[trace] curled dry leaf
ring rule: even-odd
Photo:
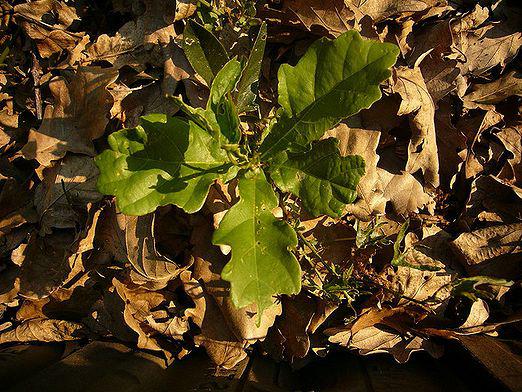
[[[183,282],[185,291],[193,300],[195,304],[195,308],[186,311],[187,316],[191,318],[201,329],[201,333],[195,336],[194,340],[196,344],[204,347],[208,354],[216,365],[229,369],[233,367],[247,356],[245,350],[248,345],[247,341],[236,337],[228,327],[225,319],[219,308],[210,295],[206,294],[201,284],[196,280],[192,278],[189,271],[185,271],[180,276]]]
[[[372,308],[365,311],[352,325],[345,327],[327,329],[325,332],[329,337],[330,342],[349,348],[356,349],[362,355],[366,355],[385,352],[391,354],[397,362],[402,363],[407,362],[413,352],[420,351],[426,351],[436,358],[442,356],[442,348],[431,341],[414,333],[406,325],[398,326],[397,322],[402,325],[401,318],[407,318],[411,317],[405,308],[388,308],[380,309]],[[393,326],[400,329],[394,329]]]
[[[104,69],[96,67],[79,67],[75,74],[69,74],[69,78],[59,77],[52,79],[49,85],[54,101],[53,105],[48,105],[45,109],[44,118],[39,129],[30,131],[27,143],[22,151],[26,159],[35,159],[44,166],[50,166],[52,161],[63,158],[66,152],[82,153],[91,156],[95,154],[92,141],[102,136],[109,120],[108,116],[112,103],[112,99],[106,88],[112,82],[116,80],[117,72],[113,69]]]
[[[0,344],[19,342],[59,342],[83,339],[86,335],[86,328],[82,324],[70,321],[39,318],[24,321],[13,329],[0,332]]]
[[[34,40],[41,56],[45,58],[64,50],[69,50],[74,47],[76,43],[82,39],[84,33],[74,33],[67,30],[75,20],[79,19],[75,9],[57,0],[40,0],[29,3],[18,4],[14,8],[15,19],[29,37]],[[49,19],[49,14],[53,20],[53,24],[46,23]]]
[[[522,80],[520,74],[515,71],[513,71],[490,83],[472,85],[472,90],[462,98],[465,107],[471,109],[480,108],[485,110],[494,109],[493,105],[502,101],[511,96],[522,96]]]
[[[465,209],[460,219],[460,223],[470,230],[473,227],[481,222],[495,223],[499,224],[504,223],[514,223],[519,222],[522,216],[522,189],[509,184],[494,176],[481,176],[472,182],[469,198],[466,203]]]
[[[157,323],[149,324],[149,322],[158,319],[164,319],[169,317],[168,313],[164,310],[160,309],[160,305],[164,304],[170,300],[165,294],[159,291],[150,291],[134,285],[130,283],[127,284],[115,278],[112,281],[118,295],[124,303],[123,317],[126,324],[129,328],[137,334],[137,345],[139,348],[162,352],[170,364],[174,358],[174,354],[177,350],[173,346],[159,336],[158,331],[159,327]],[[181,325],[189,326],[188,324],[181,322]],[[177,323],[174,319],[172,322]]]
[[[446,309],[447,303],[451,295],[451,283],[457,276],[457,271],[453,266],[453,254],[449,246],[450,236],[447,232],[435,227],[433,230],[425,229],[424,238],[407,246],[404,254],[405,262],[413,267],[399,266],[395,272],[391,266],[385,269],[381,275],[390,291],[385,293],[387,297],[395,295],[399,296],[398,305],[403,305],[415,302],[425,304],[426,308],[441,313]],[[437,269],[439,270],[429,270],[425,268]]]
[[[514,179],[515,185],[522,186],[522,122],[519,122],[508,127],[501,129],[497,132],[495,134],[504,145],[505,148],[512,156],[508,158],[509,167],[504,170],[508,172],[506,175],[510,181]]]
[[[485,275],[511,279],[517,279],[521,277],[522,229],[522,223],[515,223],[515,224],[492,226],[462,234],[450,243],[452,248],[465,268],[473,275]]]

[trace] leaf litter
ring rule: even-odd
[[[461,335],[483,333],[500,336],[509,324],[520,321],[520,304],[513,299],[521,283],[522,203],[521,143],[520,12],[511,1],[462,2],[389,0],[380,2],[294,0],[245,2],[223,1],[218,7],[197,2],[107,1],[99,8],[58,0],[1,2],[0,86],[0,343],[111,339],[156,352],[169,363],[202,346],[216,364],[230,369],[247,356],[254,346],[279,360],[296,361],[342,346],[364,355],[386,351],[399,362],[406,362],[414,351],[425,350],[437,358],[442,352],[441,338],[458,339]],[[236,308],[224,267],[232,256],[226,245],[237,244],[243,237],[223,232],[212,241],[215,227],[225,227],[239,207],[237,183],[222,174],[209,177],[210,195],[206,200],[169,200],[167,205],[140,217],[122,215],[113,198],[101,196],[95,185],[100,175],[92,157],[106,149],[108,136],[116,140],[122,128],[137,126],[140,117],[156,113],[176,114],[181,108],[165,96],[179,96],[202,114],[213,96],[208,87],[230,57],[247,63],[250,47],[265,53],[241,85],[242,106],[247,111],[238,127],[243,135],[258,135],[260,125],[249,118],[273,118],[279,103],[290,115],[263,144],[270,149],[284,138],[287,124],[295,122],[308,102],[288,102],[277,98],[277,73],[282,64],[296,64],[319,37],[335,38],[353,29],[368,39],[399,45],[400,55],[390,77],[381,84],[383,99],[338,124],[332,122],[319,145],[338,139],[339,154],[331,160],[333,167],[356,154],[364,159],[366,171],[353,191],[354,204],[332,202],[334,216],[309,216],[309,188],[286,187],[268,203],[275,214],[266,213],[267,223],[282,218],[297,231],[297,239],[287,237],[289,264],[299,263],[302,272],[301,293],[260,298],[264,313],[252,305]],[[289,173],[302,177],[299,159],[286,155],[270,178],[280,185]],[[204,208],[189,215],[175,205],[195,203]],[[296,132],[286,141],[297,149],[305,136]],[[284,65],[289,90],[293,88],[291,66]],[[267,31],[257,35],[261,20],[267,22]],[[222,58],[208,56],[208,50],[219,51]],[[318,215],[328,211],[310,208]]]

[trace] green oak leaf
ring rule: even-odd
[[[278,99],[281,106],[278,119],[262,143],[260,150],[264,159],[274,156],[279,152],[288,149],[295,152],[304,150],[313,141],[318,139],[328,130],[345,118],[355,114],[364,108],[368,108],[382,96],[378,85],[390,76],[390,68],[395,62],[400,50],[396,45],[363,39],[356,31],[348,31],[334,40],[324,38],[316,41],[299,61],[296,66],[282,65],[278,72]]]
[[[229,59],[227,52],[221,43],[212,33],[196,22],[190,19],[185,28],[183,34],[182,47],[190,63],[194,69],[206,82],[209,87],[214,78],[223,67]]]
[[[276,157],[270,168],[270,175],[280,189],[286,192],[290,192],[297,196],[301,199],[303,207],[314,216],[325,214],[334,217],[339,217],[345,205],[354,201],[356,197],[356,187],[365,170],[365,166],[363,158],[359,156],[341,156],[338,146],[339,142],[333,137],[313,143],[310,151],[298,154],[283,152]]]
[[[264,21],[261,26],[255,42],[250,53],[250,55],[241,75],[241,78],[238,85],[237,96],[237,109],[239,113],[249,112],[256,109],[255,101],[257,96],[258,83],[266,44],[267,32],[267,26]]]
[[[101,193],[115,195],[118,208],[126,215],[143,215],[153,211],[159,206],[170,204],[176,205],[190,213],[198,211],[205,201],[210,186],[217,178],[227,181],[237,175],[237,169],[230,164],[226,152],[222,150],[218,141],[195,123],[178,118],[168,118],[160,113],[141,117],[140,125],[132,129],[125,129],[111,134],[108,139],[111,149],[105,151],[96,157],[95,161],[100,170],[97,186]]]
[[[266,179],[264,173],[260,170],[256,172],[247,172],[239,181],[239,189],[240,201],[227,212],[213,236],[213,243],[217,245],[229,245],[232,249],[232,257],[221,273],[222,278],[231,283],[231,297],[236,307],[243,307],[252,303],[257,303],[258,315],[273,303],[272,297],[276,294],[292,294],[300,292],[301,280],[301,273],[299,263],[291,251],[297,244],[297,237],[295,231],[285,222],[278,219],[273,215],[272,210],[278,206],[278,200],[271,185]]]

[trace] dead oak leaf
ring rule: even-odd
[[[96,182],[99,172],[91,157],[76,155],[67,155],[64,159],[52,166],[43,170],[43,180],[37,187],[35,192],[34,203],[40,218],[41,231],[48,233],[54,228],[62,229],[73,228],[84,223],[81,215],[86,212],[88,204],[101,200],[102,196],[96,189]]]
[[[446,1],[434,0],[389,0],[373,1],[347,0],[346,3],[364,15],[369,15],[375,23],[394,18],[396,20],[406,19],[412,17],[418,19],[422,18],[422,14],[429,12],[430,15],[439,13],[449,8]]]
[[[500,130],[494,134],[499,138],[504,145],[505,149],[513,155],[508,158],[509,173],[507,175],[509,179],[514,179],[516,185],[522,185],[522,123],[516,123],[511,126],[500,129]]]
[[[461,70],[464,75],[470,73],[476,76],[480,76],[494,67],[498,65],[503,69],[517,54],[522,44],[522,32],[514,30],[509,24],[502,23],[498,23],[494,25],[489,25],[466,33],[464,45],[461,45],[460,53],[464,53],[466,61],[461,66]]]
[[[384,191],[383,197],[389,201],[394,211],[398,214],[407,214],[410,212],[416,212],[427,205],[429,209],[433,209],[433,199],[429,194],[425,192],[422,185],[412,174],[405,172],[398,174],[393,174],[383,169],[378,168],[378,173],[383,183]]]
[[[48,105],[45,109],[43,121],[39,129],[30,131],[27,144],[23,147],[22,152],[26,159],[35,159],[44,166],[50,166],[52,161],[62,158],[66,152],[73,152],[94,156],[95,152],[91,141],[102,136],[109,120],[108,115],[112,105],[112,99],[107,90],[107,85],[115,81],[117,77],[117,71],[113,69],[104,69],[97,67],[79,67],[74,74],[70,74],[66,77],[57,77],[48,84],[55,102],[51,105]]]
[[[468,272],[473,275],[485,275],[509,279],[516,279],[521,277],[522,231],[522,223],[516,223],[512,224],[493,226],[462,234],[449,244],[452,248],[459,259]]]
[[[404,318],[408,319],[411,317],[405,308],[400,307],[398,308],[388,308],[378,309],[376,308],[366,309],[354,323],[345,327],[327,329],[325,333],[329,336],[328,340],[332,343],[358,350],[359,354],[364,355],[379,353],[390,353],[398,363],[403,363],[407,362],[413,352],[420,351],[426,351],[436,358],[442,356],[442,348],[431,341],[416,334],[409,328],[407,324],[402,325]]]
[[[398,113],[400,115],[409,115],[410,125],[412,134],[408,150],[408,158],[406,166],[406,171],[412,174],[420,170],[423,174],[426,186],[429,188],[436,188],[439,184],[439,166],[434,118],[435,114],[435,106],[427,88],[423,77],[421,71],[418,67],[411,68],[403,67],[394,68],[394,73],[393,78],[394,82],[393,91],[399,94],[402,98]]]
[[[74,8],[67,5],[63,2],[55,0],[39,0],[28,3],[19,4],[14,7],[14,18],[16,22],[35,43],[41,56],[45,58],[64,50],[68,50],[75,47],[77,42],[81,40],[84,35],[83,33],[74,33],[66,30],[74,21],[79,19]],[[50,18],[53,23],[47,23]]]
[[[7,330],[0,332],[0,344],[9,343],[44,342],[57,342],[77,340],[84,338],[86,335],[86,328],[82,324],[70,321],[53,319],[35,318],[37,319],[26,320],[11,330]]]
[[[180,276],[186,292],[194,302],[195,307],[187,310],[185,314],[193,320],[201,329],[201,333],[194,337],[194,342],[198,345],[204,347],[207,353],[216,365],[229,369],[231,369],[247,356],[245,350],[248,346],[248,342],[242,339],[238,339],[230,329],[219,307],[210,295],[206,294],[201,284],[198,280],[194,279],[189,271],[183,271]]]
[[[502,101],[511,96],[522,96],[522,81],[521,74],[513,71],[492,82],[483,84],[476,84],[472,86],[472,90],[462,98],[465,107],[469,109],[474,109],[478,108],[486,110],[494,109],[494,105]]]

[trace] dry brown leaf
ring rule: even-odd
[[[464,161],[460,153],[467,150],[466,138],[462,131],[452,123],[452,107],[450,98],[439,101],[439,107],[435,114],[435,122],[439,161],[439,171],[441,187],[445,189],[450,189],[453,180],[459,169],[459,165]]]
[[[486,322],[489,317],[489,308],[486,302],[480,298],[474,301],[470,309],[470,312],[464,323],[458,328],[462,331],[458,334],[467,335],[466,330],[482,325]]]
[[[381,275],[383,280],[391,291],[384,294],[397,293],[402,295],[397,304],[402,305],[417,301],[424,302],[426,307],[439,313],[444,311],[451,294],[451,288],[450,283],[458,276],[453,261],[453,254],[449,246],[451,236],[439,228],[435,227],[431,229],[423,228],[424,239],[406,245],[405,251],[405,261],[414,266],[424,266],[437,267],[441,270],[436,271],[420,270],[421,269],[399,266],[395,270],[390,266],[385,269]]]
[[[69,250],[74,241],[74,234],[69,232],[43,237],[33,234],[30,239],[28,244],[22,244],[13,252],[12,257],[21,260],[20,283],[20,295],[27,298],[36,299],[44,298],[48,296],[65,282],[71,271],[73,266],[73,260],[69,259],[70,254]]]
[[[412,133],[408,151],[408,160],[406,166],[406,171],[413,174],[420,170],[423,173],[426,187],[431,188],[436,188],[439,184],[439,175],[438,171],[439,167],[434,119],[435,111],[434,103],[428,91],[421,72],[419,68],[398,67],[394,71],[394,82],[393,91],[401,95],[402,101],[398,113],[400,115],[409,115],[410,122],[410,126]]]
[[[516,30],[510,26],[504,23],[498,23],[493,25],[489,25],[467,33],[463,45],[461,45],[460,52],[464,54],[466,60],[461,66],[461,70],[464,75],[470,73],[476,76],[480,76],[494,67],[499,65],[501,69],[516,56],[522,44],[522,32]]]
[[[86,331],[83,325],[76,322],[61,320],[37,318],[25,321],[13,329],[0,332],[0,344],[8,343],[37,342],[59,342],[83,339],[86,335]]]
[[[20,280],[18,276],[20,271],[18,266],[14,265],[4,266],[0,271],[0,305],[6,305],[12,303],[15,299],[19,291],[20,287]]]
[[[115,278],[112,282],[118,294],[124,303],[123,318],[128,327],[134,331],[137,335],[137,344],[138,348],[153,350],[162,352],[169,363],[174,359],[174,349],[158,336],[157,324],[150,325],[148,321],[152,320],[168,318],[168,314],[165,310],[159,309],[160,305],[167,303],[171,299],[162,292],[158,291],[150,291],[134,285],[130,283],[127,284]]]
[[[177,263],[165,256],[159,253],[156,248],[155,227],[155,212],[141,217],[126,216],[122,214],[117,214],[117,219],[121,229],[124,230],[125,242],[127,257],[137,273],[142,276],[145,280],[151,280],[156,282],[156,289],[161,288],[166,286],[169,281],[177,277],[184,270]]]
[[[407,214],[410,212],[416,212],[428,204],[428,209],[431,209],[430,205],[433,203],[433,199],[429,194],[425,193],[421,184],[409,173],[405,172],[401,174],[395,175],[379,168],[377,170],[384,187],[384,198],[389,201],[394,211],[399,214]]]
[[[74,33],[66,30],[74,21],[79,19],[74,8],[67,5],[63,2],[55,0],[40,0],[27,3],[19,4],[14,7],[14,16],[17,23],[36,44],[40,55],[45,58],[63,50],[69,50],[76,46],[77,42],[82,39],[84,33]],[[47,23],[50,14],[53,20],[53,25]]]
[[[494,109],[493,105],[502,101],[511,96],[522,96],[522,80],[519,73],[513,71],[490,83],[472,85],[472,91],[463,97],[464,106],[469,109],[481,108],[485,110]]]
[[[346,2],[351,8],[356,10],[360,13],[371,17],[376,24],[386,19],[392,19],[397,20],[409,18],[415,15],[418,19],[422,19],[422,14],[429,11],[431,15],[440,13],[446,9],[451,9],[447,6],[447,2],[443,0],[391,0],[371,1],[347,0]]]
[[[102,136],[109,120],[108,116],[112,103],[112,99],[106,88],[112,82],[117,78],[117,72],[113,69],[104,69],[96,67],[79,67],[77,71],[66,79],[61,77],[53,79],[49,85],[54,101],[53,105],[48,105],[45,110],[43,121],[39,129],[30,131],[27,144],[22,149],[25,159],[35,159],[44,166],[50,166],[52,161],[64,157],[66,152],[72,152],[90,155],[96,154],[91,141]]]
[[[506,223],[506,224],[519,222],[522,218],[522,189],[509,184],[494,176],[481,176],[472,182],[470,194],[465,206],[465,210],[459,220],[462,225],[470,230],[477,224],[484,222],[495,223],[499,224]]]
[[[237,338],[228,327],[225,319],[218,306],[210,295],[205,293],[201,284],[191,276],[190,271],[183,271],[180,276],[183,282],[185,291],[193,300],[195,304],[195,308],[186,310],[185,314],[193,320],[201,329],[201,334],[195,336],[194,340],[196,344],[204,347],[210,357],[216,365],[221,366],[228,369],[233,367],[247,356],[245,350],[249,342]]]
[[[522,245],[522,223],[516,223],[514,224],[493,226],[462,234],[449,244],[452,248],[468,272],[472,275],[484,275],[510,279],[516,279],[521,277]]]
[[[0,238],[4,237],[14,229],[28,222],[36,222],[38,218],[31,201],[32,192],[27,189],[28,184],[24,185],[19,184],[14,178],[7,178],[4,182],[0,194]]]
[[[387,328],[388,320],[407,313],[403,308],[381,309],[372,308],[367,310],[350,326],[338,328],[332,328],[325,331],[330,342],[349,348],[357,349],[360,355],[366,355],[385,352],[391,354],[397,362],[402,363],[407,362],[413,352],[420,351],[426,351],[436,358],[442,356],[442,348],[431,341],[420,336],[413,334],[409,331],[397,331],[393,329]],[[391,323],[395,325],[396,321]]]
[[[175,19],[176,21],[188,18],[194,14],[197,9],[197,1],[195,0],[177,0],[176,3],[176,12]]]
[[[327,3],[321,0],[290,0],[284,2],[282,12],[284,12],[290,20],[303,25],[309,30],[314,26],[319,26],[324,28],[330,35],[337,36],[354,27],[354,14],[345,4],[343,0],[333,0]]]
[[[101,200],[102,196],[96,189],[96,183],[99,172],[91,157],[75,155],[67,155],[64,159],[43,171],[43,181],[37,186],[33,202],[40,217],[41,232],[50,233],[53,228],[64,229],[81,226],[84,222],[87,205]]]
[[[512,157],[508,158],[509,172],[507,168],[505,170],[507,173],[503,177],[508,177],[509,180],[514,180],[515,185],[522,186],[522,123],[518,123],[501,129],[497,132],[495,134],[504,145],[505,149],[511,153]]]

